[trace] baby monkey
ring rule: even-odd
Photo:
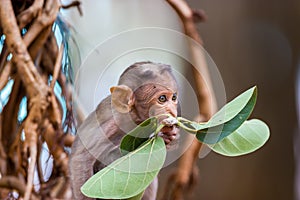
[[[108,165],[115,160],[121,157],[119,146],[121,140],[124,135],[149,117],[161,114],[169,114],[177,118],[178,98],[178,89],[176,80],[169,65],[146,62],[138,62],[127,68],[120,77],[118,85],[110,89],[111,95],[107,96],[78,128],[77,134],[71,150],[70,163],[71,182],[74,198],[78,200],[91,199],[83,195],[80,191],[81,186],[94,174]],[[162,127],[160,135],[164,140],[166,145],[170,146],[177,137],[179,133],[179,128],[175,125]],[[142,200],[155,200],[158,186],[157,177],[146,190],[143,196]]]

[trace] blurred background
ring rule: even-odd
[[[298,181],[300,167],[300,141],[297,114],[297,85],[297,70],[300,63],[300,0],[281,1],[277,0],[270,1],[220,0],[188,0],[189,5],[193,8],[202,8],[206,13],[208,18],[205,23],[198,24],[198,30],[203,39],[205,48],[216,64],[224,82],[227,100],[230,100],[249,87],[254,85],[258,86],[258,100],[252,117],[260,118],[267,122],[271,130],[271,137],[264,147],[252,154],[235,158],[224,157],[213,153],[198,161],[200,172],[199,182],[193,193],[189,199],[226,200],[300,200],[300,177]],[[77,42],[72,51],[75,67],[77,73],[80,65],[92,49],[112,36],[126,30],[142,27],[159,27],[182,31],[180,19],[168,4],[160,0],[125,0],[121,1],[113,0],[106,0],[98,1],[86,0],[82,2],[83,8],[83,18],[74,10],[68,10],[63,13],[66,19],[74,28],[74,36]],[[160,175],[161,188],[166,184],[166,179],[168,175],[177,164],[175,163],[164,169]],[[90,112],[96,104],[87,108],[86,113]],[[84,95],[78,92],[79,98],[84,99]],[[146,38],[152,35],[145,35]],[[160,193],[164,192],[160,189]]]
[[[300,59],[300,1],[296,0],[253,1],[233,0],[226,1],[218,0],[188,1],[191,7],[202,8],[207,14],[208,18],[207,22],[199,25],[199,31],[203,38],[205,44],[205,48],[213,58],[221,73],[225,86],[228,99],[232,98],[240,91],[250,85],[254,84],[258,85],[258,99],[256,107],[252,116],[263,119],[268,123],[271,130],[271,136],[269,142],[261,149],[255,153],[237,158],[226,158],[212,153],[204,159],[199,160],[200,173],[199,187],[194,199],[229,200],[285,200],[299,199],[300,185],[295,185],[297,175],[296,160],[300,161],[300,149],[299,130],[297,124],[296,103],[300,104],[296,97],[296,85],[297,71]]]

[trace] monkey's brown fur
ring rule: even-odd
[[[167,113],[177,117],[177,95],[178,91],[176,81],[171,71],[171,66],[149,62],[141,62],[134,64],[126,69],[120,77],[118,85],[111,88],[111,95],[104,99],[98,106],[95,111],[91,113],[78,129],[76,137],[72,147],[72,152],[70,158],[70,163],[71,181],[74,197],[79,200],[90,199],[86,197],[80,192],[80,188],[92,175],[106,166],[121,156],[119,146],[121,138],[138,124],[151,116],[159,114]],[[162,130],[162,136],[167,146],[175,139],[178,134],[178,128],[174,126],[170,127],[164,127]],[[144,193],[143,200],[152,200],[156,199],[157,185],[157,179],[155,179]]]

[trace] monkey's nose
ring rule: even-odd
[[[162,114],[169,114],[174,117],[177,117],[177,107],[172,105],[163,106],[153,105],[155,106],[151,106],[149,110],[149,116],[154,116]]]
[[[177,117],[177,106],[175,107],[176,106],[172,107],[169,109],[169,115],[170,113],[173,117]]]

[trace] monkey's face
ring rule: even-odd
[[[112,96],[112,107],[120,113],[125,114],[130,114],[131,118],[130,120],[138,124],[150,117],[162,114],[169,114],[176,118],[178,113],[177,109],[178,99],[177,101],[178,92],[178,88],[176,80],[172,73],[171,67],[168,65],[160,64],[149,62],[139,62],[141,63],[136,63],[126,69],[121,76],[119,80],[118,86],[111,88]],[[166,126],[161,129],[160,135],[164,140],[167,145],[177,138],[179,131],[177,126],[173,125]],[[128,120],[128,115],[125,119],[120,121],[122,122]]]
[[[139,116],[140,120],[143,121],[149,117],[158,115],[163,114],[169,114],[173,116],[173,117],[177,117],[178,94],[177,89],[165,87],[165,86],[157,84],[146,84],[137,89],[134,93],[135,101],[135,106],[136,112]],[[177,138],[179,131],[178,127],[175,125],[165,126],[165,127],[161,129],[161,133],[159,134],[164,140],[167,145],[168,145]]]

